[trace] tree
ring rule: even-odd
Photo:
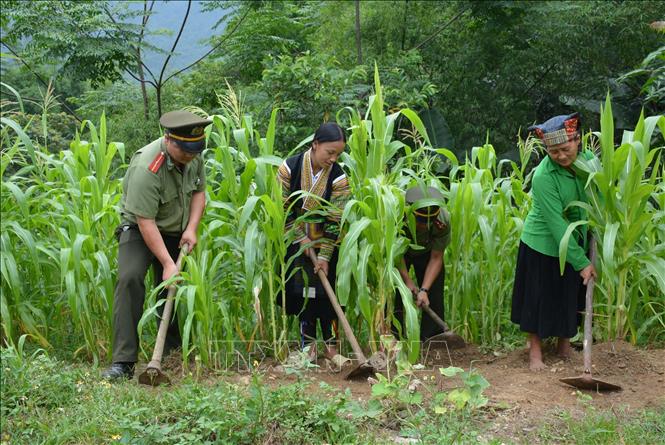
[[[210,55],[213,59],[221,62],[226,68],[229,77],[246,85],[261,79],[265,59],[287,54],[293,56],[312,49],[310,41],[311,35],[317,31],[317,16],[315,4],[286,1],[283,2],[225,2],[215,6],[220,7],[234,8],[232,13],[228,18],[228,26],[223,34],[211,37],[211,45],[217,49]],[[244,25],[234,31],[239,20],[244,20]]]
[[[363,60],[362,55],[361,36],[360,13],[360,0],[355,0],[355,33],[357,52],[358,56],[357,57],[357,64],[362,66]]]
[[[648,115],[656,115],[665,113],[665,45],[647,55],[641,63],[638,68],[623,75],[617,80],[624,83],[633,89],[633,94],[641,98],[641,105],[648,110]]]
[[[225,42],[224,38],[195,62],[167,74],[167,68],[181,38],[188,20],[191,7],[190,0],[170,49],[165,55],[160,72],[156,75],[146,66],[141,57],[141,50],[149,46],[145,40],[149,16],[153,13],[154,1],[149,3],[145,0],[143,10],[132,10],[123,4],[114,4],[108,1],[54,1],[32,2],[10,1],[3,3],[2,14],[2,25],[8,31],[1,42],[28,66],[37,63],[48,63],[52,68],[52,77],[67,77],[90,81],[93,87],[99,86],[108,81],[120,81],[124,73],[137,80],[142,86],[144,105],[144,115],[147,116],[147,96],[144,85],[149,84],[156,90],[157,114],[162,115],[162,97],[164,86],[172,79],[191,68],[215,51]],[[240,17],[226,35],[230,37],[242,22],[244,17]],[[131,18],[139,16],[140,24],[132,23]],[[146,72],[150,79],[145,78]]]
[[[134,63],[134,57],[128,50],[127,42],[135,39],[138,29],[132,26],[115,26],[103,11],[105,2],[79,1],[51,1],[37,2],[5,1],[1,12],[3,27],[2,44],[14,51],[28,64],[50,64],[54,75],[89,81],[96,87],[108,80],[112,81],[121,79],[123,71]]]
[[[149,16],[152,12],[154,4],[154,0],[150,3],[150,7],[147,6],[147,0],[144,1],[141,30],[138,40],[133,44],[137,55],[136,64],[137,73],[127,68],[124,70],[132,77],[141,83],[143,92],[146,84],[150,85],[154,88],[156,93],[157,111],[159,117],[162,113],[162,95],[164,86],[171,80],[201,62],[207,57],[219,49],[226,40],[229,37],[237,30],[244,20],[246,14],[242,15],[234,24],[223,39],[217,42],[210,50],[193,62],[167,75],[166,71],[169,63],[178,46],[188,20],[192,5],[192,1],[188,0],[186,11],[179,25],[178,31],[168,52],[165,52],[165,56],[158,76],[157,77],[141,59],[141,47],[145,42],[143,37],[147,24]],[[113,18],[113,13],[106,7],[107,14],[116,25],[121,27],[121,23]],[[150,76],[151,80],[146,80],[144,76],[144,70]],[[147,100],[144,91],[144,104]]]
[[[409,74],[427,78],[439,90],[428,106],[438,108],[448,122],[458,144],[466,149],[484,143],[488,131],[499,153],[513,150],[515,134],[536,120],[580,108],[585,114],[585,125],[594,126],[598,118],[598,105],[609,88],[614,89],[613,79],[637,66],[646,55],[658,47],[658,36],[649,27],[649,23],[664,16],[665,8],[662,2],[588,1],[557,2],[471,1],[432,2],[412,0],[381,2],[363,2],[363,58],[366,63],[376,62],[385,69],[393,66],[403,59],[407,50],[416,51],[421,61]],[[352,2],[323,2],[320,27],[324,30],[335,29],[334,33],[319,33],[320,39],[314,46],[318,51],[328,48],[344,66],[356,65],[353,42],[354,27],[350,26],[339,28],[339,23],[353,23],[354,6]],[[634,93],[615,105],[628,113],[625,122],[632,122],[638,117],[629,114],[639,112]]]
[[[41,2],[5,1],[1,10],[1,19],[3,31],[1,43],[22,64],[32,73],[46,89],[49,79],[66,78],[76,81],[90,81],[93,86],[120,79],[124,69],[133,62],[133,58],[127,50],[126,42],[130,39],[135,31],[132,27],[115,27],[93,2],[58,1]],[[70,113],[75,115],[65,100],[59,98],[63,105]]]

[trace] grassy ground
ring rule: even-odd
[[[403,443],[491,443],[650,444],[665,443],[665,408],[631,413],[596,410],[581,397],[582,417],[562,410],[542,419],[540,426],[519,436],[503,435],[492,430],[493,409],[485,408],[472,412],[466,409],[448,409],[437,415],[434,399],[410,404],[400,400],[399,395],[358,399],[348,391],[344,392],[323,383],[313,383],[308,379],[284,385],[275,385],[258,373],[246,378],[244,383],[230,383],[230,378],[211,378],[198,382],[188,378],[169,388],[149,388],[130,382],[112,385],[99,380],[99,369],[65,363],[40,353],[22,360],[12,349],[2,351],[2,444],[87,444],[110,443],[146,444],[223,443],[234,444],[271,444],[358,443],[362,444]]]

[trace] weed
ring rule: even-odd
[[[459,375],[464,386],[455,389],[444,396],[446,401],[451,403],[456,409],[461,410],[468,409],[472,411],[487,405],[488,399],[483,394],[484,390],[489,386],[489,382],[475,370],[464,371],[463,369],[456,367],[439,368],[440,374],[446,377],[453,377]],[[447,411],[446,406],[435,406],[435,412],[441,414]],[[439,395],[438,401],[444,399],[443,395]]]

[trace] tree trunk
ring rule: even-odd
[[[137,47],[137,69],[140,82],[141,90],[143,101],[143,105],[144,117],[147,122],[149,119],[149,105],[145,82],[144,72],[141,58],[141,54],[140,47]]]
[[[155,86],[157,92],[158,118],[162,115],[161,90],[162,86],[172,77],[169,77],[164,80],[165,71],[170,60],[175,51],[178,44],[183,33],[184,28],[187,22],[188,18],[191,8],[192,0],[188,0],[187,9],[185,14],[182,20],[179,31],[168,54],[163,63],[159,78]]]
[[[401,50],[404,51],[405,49],[405,42],[407,25],[408,17],[408,6],[409,0],[405,0],[403,22],[401,40]]]
[[[137,68],[141,89],[143,101],[144,115],[145,120],[149,121],[149,106],[147,93],[145,83],[145,78],[141,54],[141,45],[149,17],[149,12],[151,12],[154,5],[154,1],[148,10],[147,0],[144,0],[143,9],[142,26],[137,47],[136,46],[137,58]]]
[[[158,118],[162,116],[162,112],[161,95],[161,84],[157,84],[155,87],[156,91],[156,98],[157,102],[158,114],[157,113]]]
[[[458,19],[467,11],[471,9],[471,6],[469,6],[464,9],[460,10],[457,14],[441,27],[428,37],[424,41],[412,48],[413,49],[419,49],[423,47],[428,44],[433,39],[445,29]]]
[[[360,0],[355,0],[355,30],[357,53],[357,64],[360,65],[363,63],[362,57],[361,38],[360,15]]]

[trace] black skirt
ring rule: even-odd
[[[313,270],[313,265],[310,259],[303,254],[294,258],[287,272],[287,278],[295,268],[295,273],[287,282],[285,286],[286,294],[286,312],[290,315],[299,315],[300,320],[313,320],[318,318],[326,320],[332,320],[337,318],[335,311],[320,280]],[[336,273],[336,267],[338,259],[338,252],[336,248],[329,263],[329,268],[327,278],[333,290],[335,289]],[[299,244],[291,244],[287,250],[287,260],[295,255],[299,249]],[[281,305],[281,295],[277,295],[277,303]]]
[[[586,288],[580,275],[569,263],[565,264],[564,275],[560,274],[559,258],[542,254],[532,249],[524,243],[520,242],[517,261],[513,292],[511,320],[520,326],[522,331],[538,335],[540,338],[555,337],[571,338],[575,336],[582,319],[580,312],[584,310],[584,301]]]

